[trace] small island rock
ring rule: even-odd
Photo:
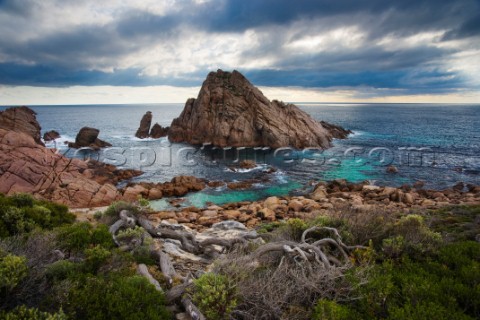
[[[61,137],[58,131],[54,130],[50,130],[50,131],[45,132],[43,136],[43,140],[46,142],[52,141]]]
[[[101,132],[97,129],[88,127],[82,127],[76,137],[75,143],[69,143],[68,146],[71,147],[76,148],[89,147],[95,149],[113,146],[111,144],[98,138],[99,132]]]

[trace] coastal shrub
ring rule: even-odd
[[[49,280],[54,281],[59,281],[64,280],[73,275],[79,271],[78,264],[72,262],[67,260],[59,260],[49,265],[45,271],[45,275]]]
[[[60,229],[58,235],[58,239],[61,244],[63,249],[70,251],[82,251],[88,247],[90,243],[90,239],[92,230],[93,229],[92,225],[86,222],[80,222],[82,223],[77,223],[64,227]]]
[[[126,277],[118,275],[111,275],[108,277],[88,277],[71,290],[68,297],[69,304],[66,308],[68,314],[72,314],[79,319],[90,319],[94,320],[107,319],[130,319],[134,320],[153,319],[170,319],[171,316],[166,309],[164,295],[160,292],[144,278],[140,276],[134,276]]]
[[[124,201],[117,201],[113,203],[105,210],[104,214],[105,216],[114,217],[118,216],[119,214],[122,210],[126,210],[134,214],[138,214],[139,213],[139,209],[135,204]]]
[[[121,242],[125,242],[130,243],[133,241],[139,243],[137,244],[142,244],[144,240],[143,240],[145,233],[145,229],[139,226],[135,226],[134,228],[129,228],[119,231],[117,235],[117,240]]]
[[[28,275],[27,258],[9,254],[3,254],[0,258],[0,288],[4,288],[8,291],[14,288]]]
[[[27,218],[24,213],[21,209],[13,206],[9,206],[5,207],[2,207],[0,213],[0,218],[4,227],[2,229],[6,230],[5,237],[29,232],[34,229],[35,224],[32,220]]]
[[[474,240],[478,233],[478,222],[475,221],[480,214],[480,205],[457,205],[434,210],[430,211],[430,218],[429,220],[432,230],[444,234],[449,241],[457,241]]]
[[[92,230],[90,240],[90,244],[97,246],[95,245],[101,246],[108,249],[110,248],[114,248],[115,244],[111,235],[108,229],[108,226],[103,224],[99,224]]]
[[[34,199],[30,194],[24,193],[17,193],[10,196],[11,203],[13,206],[20,207],[32,207],[34,204]]]
[[[410,214],[401,218],[401,219],[393,225],[393,236],[383,240],[383,250],[388,257],[399,257],[401,254],[406,253],[420,257],[429,252],[433,252],[438,249],[442,242],[441,234],[431,231],[426,225],[422,216],[414,214]]]
[[[367,245],[371,240],[375,249],[377,250],[381,249],[383,239],[391,235],[391,230],[397,219],[395,212],[391,212],[380,208],[374,207],[359,214],[351,205],[348,204],[340,207],[330,214],[335,221],[341,221],[342,223],[337,226],[343,237],[348,236],[348,239],[344,237],[344,239],[356,244],[363,245]],[[343,230],[347,231],[347,234],[342,234]]]
[[[73,213],[70,213],[68,208],[66,205],[60,204],[54,202],[43,200],[36,200],[35,204],[41,207],[48,209],[50,212],[48,224],[40,224],[34,219],[33,219],[41,228],[46,229],[51,229],[55,227],[61,226],[65,224],[70,224],[75,221],[76,217]]]
[[[223,319],[227,319],[238,303],[236,297],[237,293],[236,288],[226,276],[210,273],[206,273],[194,281],[194,286],[192,296],[192,300],[196,306],[200,309],[207,319],[218,320]]]
[[[449,320],[453,319],[458,320],[473,320],[475,319],[465,314],[459,310],[454,310],[456,311],[449,310],[442,305],[436,303],[430,302],[424,302],[420,301],[415,304],[410,303],[410,302],[401,307],[392,307],[389,312],[388,320],[409,320],[413,319],[424,320],[428,320],[432,319],[439,320]]]
[[[311,318],[313,320],[351,320],[358,319],[358,314],[348,308],[347,306],[338,304],[334,301],[326,300],[327,299],[322,299],[318,301],[313,310]]]
[[[368,273],[366,283],[361,286],[357,285],[358,280],[354,277],[350,278],[350,282],[354,282],[353,287],[357,288],[358,294],[361,298],[357,304],[357,310],[367,318],[378,319],[384,318],[388,315],[387,311],[389,302],[396,292],[396,288],[393,279],[393,270],[394,266],[392,260],[388,260],[379,265],[375,265]]]
[[[106,262],[108,258],[110,258],[112,254],[110,251],[98,245],[90,249],[86,249],[85,252],[86,258],[84,264],[86,271],[90,273],[96,273],[100,266]]]
[[[75,216],[68,212],[68,207],[48,201],[36,200],[29,194],[16,194],[9,197],[1,195],[0,200],[0,238],[31,232],[34,228],[45,229],[51,229],[58,226],[71,223],[75,220]]]
[[[86,222],[80,222],[82,223],[77,223],[60,228],[58,232],[58,240],[61,244],[62,248],[71,252],[79,252],[94,246],[99,245],[105,248],[114,248],[114,243],[110,234],[108,231],[108,227],[104,225],[99,225],[95,228],[90,224]]]
[[[434,253],[421,258],[416,255],[409,257],[405,254],[401,259],[384,261],[382,264],[374,266],[371,272],[366,285],[361,288],[363,299],[357,304],[358,310],[372,318],[405,319],[474,319],[480,317],[480,244],[473,242],[460,242],[447,245],[439,249],[438,253]]]
[[[7,320],[67,320],[68,318],[62,310],[55,313],[51,313],[43,312],[35,308],[28,308],[24,305],[16,307],[13,311],[7,312],[0,312],[0,318]]]

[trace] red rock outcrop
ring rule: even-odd
[[[41,128],[36,119],[36,113],[28,107],[22,106],[24,107],[12,107],[0,112],[0,128],[7,130],[11,130],[17,132],[22,132],[32,137],[37,144],[44,145],[41,140],[41,133],[40,135]]]
[[[168,133],[169,140],[173,142],[185,142],[193,144],[211,143],[216,146],[223,147],[255,147],[268,146],[273,148],[284,147],[304,148],[308,147],[329,148],[333,138],[346,138],[350,132],[338,126],[316,121],[293,104],[286,104],[275,100],[270,101],[238,71],[228,72],[220,71],[211,72],[205,80],[196,100],[192,98],[187,101],[184,109],[179,117],[173,120]]]
[[[17,132],[0,129],[0,192],[7,194],[22,192],[31,193],[43,198],[65,204],[71,207],[82,207],[107,205],[119,198],[119,193],[114,185],[110,183],[101,184],[92,178],[93,173],[87,162],[76,159],[70,159],[56,153],[54,149],[48,149],[36,143],[32,137],[22,132]]]
[[[27,107],[12,108],[2,113],[2,128],[0,128],[0,192],[7,194],[22,192],[30,193],[42,198],[65,204],[71,207],[80,207],[108,205],[113,201],[122,198],[115,185],[118,181],[131,178],[140,174],[140,171],[128,170],[119,170],[114,166],[92,161],[83,161],[79,159],[71,159],[57,153],[55,149],[48,149],[35,139],[40,137],[40,127],[35,117],[35,113]]]

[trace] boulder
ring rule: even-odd
[[[298,200],[294,199],[292,200],[290,200],[288,204],[288,208],[295,212],[301,212],[304,206],[302,202]]]
[[[152,127],[149,134],[149,137],[156,139],[167,136],[168,134],[169,127],[163,127],[157,123],[155,123]]]
[[[398,168],[396,166],[392,165],[391,165],[387,167],[386,172],[388,173],[392,173],[394,174],[399,172]]]
[[[222,147],[263,147],[267,146],[273,148],[285,147],[304,148],[309,147],[326,148],[330,147],[333,138],[346,138],[350,131],[334,125],[318,122],[296,106],[274,100],[270,101],[238,71],[228,72],[220,70],[209,74],[203,84],[197,98],[188,99],[180,116],[172,121],[168,134],[169,140],[173,142],[185,142],[193,144],[210,143],[215,146]]]
[[[252,169],[256,167],[257,166],[255,162],[256,161],[250,160],[244,160],[239,163],[239,167],[243,169]]]
[[[275,221],[276,219],[276,215],[274,211],[272,209],[268,208],[264,208],[257,212],[257,217],[263,220],[271,221]],[[247,225],[248,227],[248,222]]]
[[[4,129],[8,131],[13,131],[19,133],[24,133],[33,138],[36,143],[45,146],[41,140],[41,133],[40,135],[41,128],[39,124],[36,119],[36,113],[31,109],[27,107],[23,106],[24,107],[12,107],[0,112],[0,128]]]
[[[143,116],[141,120],[140,125],[135,135],[136,137],[141,139],[149,137],[150,129],[152,118],[152,113],[149,111],[148,110],[144,116]]]
[[[43,136],[43,140],[46,142],[52,141],[61,137],[58,131],[54,130],[50,130],[50,131],[45,132]]]
[[[318,200],[316,201],[322,200],[327,198],[327,192],[324,186],[318,186],[311,195],[311,198],[314,200]]]
[[[99,133],[100,131],[98,129],[89,127],[84,127],[80,129],[77,135],[74,143],[69,143],[68,146],[74,148],[79,148],[88,147],[97,150],[101,148],[113,146],[111,144],[98,138]]]

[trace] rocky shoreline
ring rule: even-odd
[[[465,186],[458,185],[453,188],[442,190],[425,190],[419,187],[404,186],[400,188],[373,186],[366,183],[350,183],[344,180],[336,180],[329,182],[321,182],[315,185],[313,193],[303,196],[274,196],[258,201],[245,201],[229,203],[221,205],[211,204],[204,208],[195,207],[193,206],[152,212],[149,218],[156,223],[166,223],[174,225],[182,225],[195,230],[202,230],[222,221],[238,221],[249,228],[253,228],[262,224],[294,218],[309,219],[329,214],[333,211],[346,208],[359,214],[373,210],[381,210],[393,213],[412,213],[425,209],[435,209],[453,205],[471,205],[480,204],[480,186],[469,185]],[[96,208],[91,208],[90,212],[94,212]]]

